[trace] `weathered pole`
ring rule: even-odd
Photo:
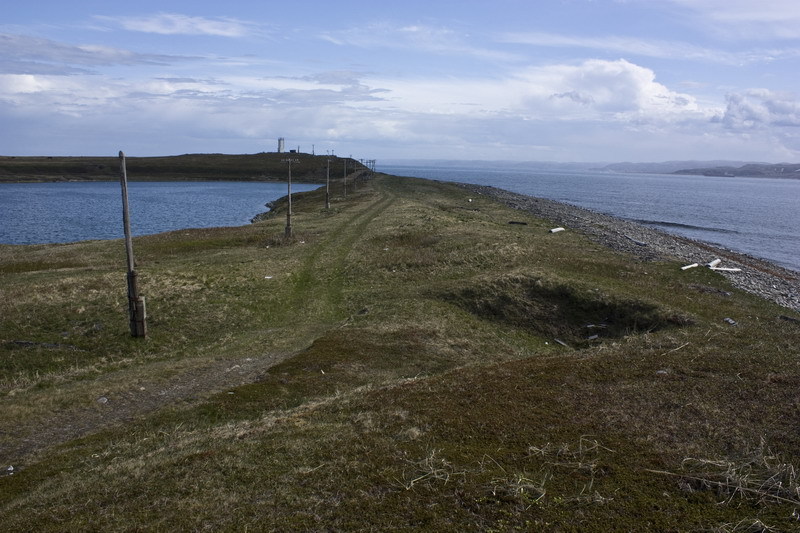
[[[329,193],[330,185],[330,159],[327,159],[326,185],[325,208],[330,210],[330,191]]]
[[[292,209],[291,182],[291,160],[289,160],[288,165],[288,199],[287,220],[285,232],[285,236],[289,238],[292,237],[292,227],[291,223]]]
[[[283,159],[282,162],[288,162],[288,200],[287,219],[285,231],[285,238],[291,238],[293,233],[291,220],[292,214],[292,207],[291,184],[291,166],[293,162],[299,162],[299,159]]]
[[[347,159],[343,159],[344,166],[343,179],[343,195],[346,199],[347,195],[347,180],[346,182],[347,174]]]
[[[120,150],[119,154],[121,171],[120,178],[122,191],[123,219],[127,259],[127,282],[130,329],[132,337],[147,337],[145,298],[138,293],[138,283],[134,260],[130,222],[127,186],[127,178],[125,154]]]

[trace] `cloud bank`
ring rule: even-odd
[[[398,21],[389,17],[358,23],[299,26],[272,33],[263,18],[172,13],[86,15],[81,31],[67,40],[68,28],[26,30],[18,25],[0,35],[0,119],[7,126],[0,135],[0,154],[95,154],[125,150],[147,155],[208,151],[250,152],[272,149],[277,136],[322,149],[363,150],[365,157],[413,157],[583,160],[750,159],[800,159],[800,109],[790,68],[800,57],[800,47],[790,32],[776,41],[744,36],[731,45],[729,35],[746,36],[757,27],[780,31],[787,21],[800,21],[800,10],[785,2],[767,2],[756,18],[749,2],[663,0],[657,3],[614,3],[615,8],[647,10],[659,5],[659,16],[684,22],[669,35],[635,33],[636,25],[572,21],[562,28],[531,25],[494,26],[483,20],[448,24],[434,18]],[[712,39],[686,39],[690,33],[723,35]]]

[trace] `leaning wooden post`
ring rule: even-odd
[[[347,160],[343,159],[344,166],[343,175],[343,195],[345,199],[347,196],[347,180],[346,182],[347,174]]]
[[[135,270],[135,266],[130,225],[129,209],[127,187],[127,177],[125,155],[121,150],[119,154],[121,170],[120,179],[122,191],[123,217],[128,270],[127,277],[128,301],[130,325],[130,329],[132,337],[147,337],[145,298],[139,295],[138,290],[137,274]]]

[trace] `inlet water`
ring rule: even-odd
[[[30,244],[59,243],[86,240],[123,238],[121,189],[118,182],[68,182],[64,183],[0,183],[0,244]],[[264,205],[287,194],[287,185],[283,183],[245,182],[138,182],[128,182],[132,234],[139,236],[180,229],[245,225],[255,216],[268,210]],[[292,183],[292,193],[313,190],[320,185]]]

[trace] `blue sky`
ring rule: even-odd
[[[796,0],[626,0],[346,1],[148,1],[129,2],[44,0],[6,3],[0,23],[0,155],[115,155],[119,149],[134,157],[202,152],[251,153],[276,150],[278,137],[285,137],[288,148],[381,160],[410,158],[616,162],[715,159],[779,162],[800,162],[800,3]]]

